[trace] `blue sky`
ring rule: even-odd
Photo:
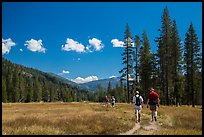
[[[51,72],[59,75],[71,80],[75,80],[79,82],[108,78],[112,76],[119,76],[118,71],[123,67],[121,57],[124,48],[118,47],[113,47],[112,40],[124,41],[124,35],[126,23],[128,23],[131,30],[132,36],[138,35],[141,36],[145,28],[151,45],[151,51],[156,52],[157,48],[154,38],[158,36],[159,34],[157,30],[161,27],[161,16],[166,5],[168,7],[171,19],[176,19],[178,30],[182,41],[184,41],[186,32],[189,27],[191,20],[193,24],[199,39],[202,40],[202,2],[196,2],[126,2],[54,2],[2,2],[2,55],[13,62],[37,69],[46,72]],[[4,48],[5,44],[10,45],[10,48]]]

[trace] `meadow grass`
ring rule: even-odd
[[[155,134],[159,134],[174,135],[202,135],[202,111],[201,106],[197,106],[194,108],[190,106],[178,106],[180,107],[172,106],[162,106],[159,111],[161,115],[162,115],[164,120],[167,119],[166,122],[161,130],[157,132],[155,132]],[[172,122],[167,122],[170,121]]]
[[[70,135],[74,134],[91,135],[101,135],[116,134],[123,133],[131,129],[135,124],[135,119],[134,112],[132,104],[122,103],[117,103],[115,108],[109,107],[107,112],[104,103],[89,103],[91,102],[83,103],[84,102],[78,103],[71,102],[67,103],[56,102],[54,103],[2,103],[2,135],[10,135],[8,134],[16,135],[32,135],[30,134],[39,135]],[[178,134],[182,135],[185,134],[189,135],[194,134],[202,134],[202,113],[199,107],[194,108],[187,106],[178,107],[170,106],[160,106],[158,113],[158,123],[161,124],[159,130],[155,131],[147,132],[142,129],[135,132],[135,134],[155,134],[157,135],[162,134],[166,135],[171,134]],[[141,122],[141,126],[147,125],[150,120],[150,110],[144,107],[142,111]]]
[[[26,134],[117,134],[121,132],[125,132],[127,130],[131,129],[134,125],[134,115],[132,115],[132,110],[128,104],[119,104],[114,108],[110,108],[106,111],[104,104],[94,103],[88,104],[90,103],[11,103],[7,104],[2,104],[3,108],[2,111],[2,134],[21,134],[19,135]]]

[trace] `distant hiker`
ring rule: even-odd
[[[143,100],[142,96],[139,95],[139,91],[136,91],[136,95],[133,97],[133,101],[132,101],[134,104],[135,113],[136,119],[136,123],[139,122],[140,122],[141,112],[142,108]]]
[[[105,99],[106,103],[106,112],[108,109],[108,105],[109,99],[107,95]]]
[[[157,121],[157,113],[160,102],[159,95],[155,92],[153,88],[151,88],[151,92],[148,94],[147,107],[147,109],[149,105],[150,107],[152,119],[153,122],[153,120]]]
[[[112,107],[115,107],[115,100],[114,96],[112,96],[111,101]]]

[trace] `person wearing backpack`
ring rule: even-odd
[[[115,98],[116,97],[112,96],[111,101],[112,106],[114,109],[115,105]]]
[[[139,91],[136,91],[136,95],[134,96],[133,97],[133,101],[132,102],[134,103],[134,107],[136,119],[136,123],[139,122],[140,122],[141,112],[141,111],[143,107],[142,104],[143,106],[143,100],[142,96],[139,95]]]
[[[153,88],[151,88],[151,92],[148,94],[147,107],[147,109],[149,105],[151,111],[152,121],[155,121],[153,120],[157,121],[157,113],[160,102],[159,95],[155,92]]]

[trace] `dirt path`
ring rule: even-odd
[[[157,122],[149,122],[148,125],[141,126],[139,123],[136,123],[134,127],[130,130],[124,133],[119,134],[122,135],[131,135],[135,134],[136,131],[139,131],[139,134],[142,135],[149,135],[153,133],[154,131],[159,129],[159,126]]]
[[[149,122],[149,124],[145,126],[142,127],[143,129],[147,131],[154,130],[158,130],[158,126],[156,122]]]
[[[119,134],[121,135],[131,135],[137,130],[141,127],[139,123],[136,123],[134,127],[130,130],[124,133]]]
[[[164,124],[165,125],[172,126],[172,121],[171,117],[167,116],[159,118],[159,121],[156,121],[150,122],[151,120],[150,116],[147,114],[143,113],[142,116],[144,120],[145,118],[145,123],[144,121],[141,125],[141,123],[135,123],[135,126],[133,128],[126,132],[118,134],[121,135],[151,135],[155,133],[155,131],[158,131],[162,129]]]
[[[159,130],[159,126],[157,122],[149,122],[148,125],[145,125],[141,127],[141,130],[136,134],[143,135],[152,135],[154,131],[155,132],[157,130]]]

